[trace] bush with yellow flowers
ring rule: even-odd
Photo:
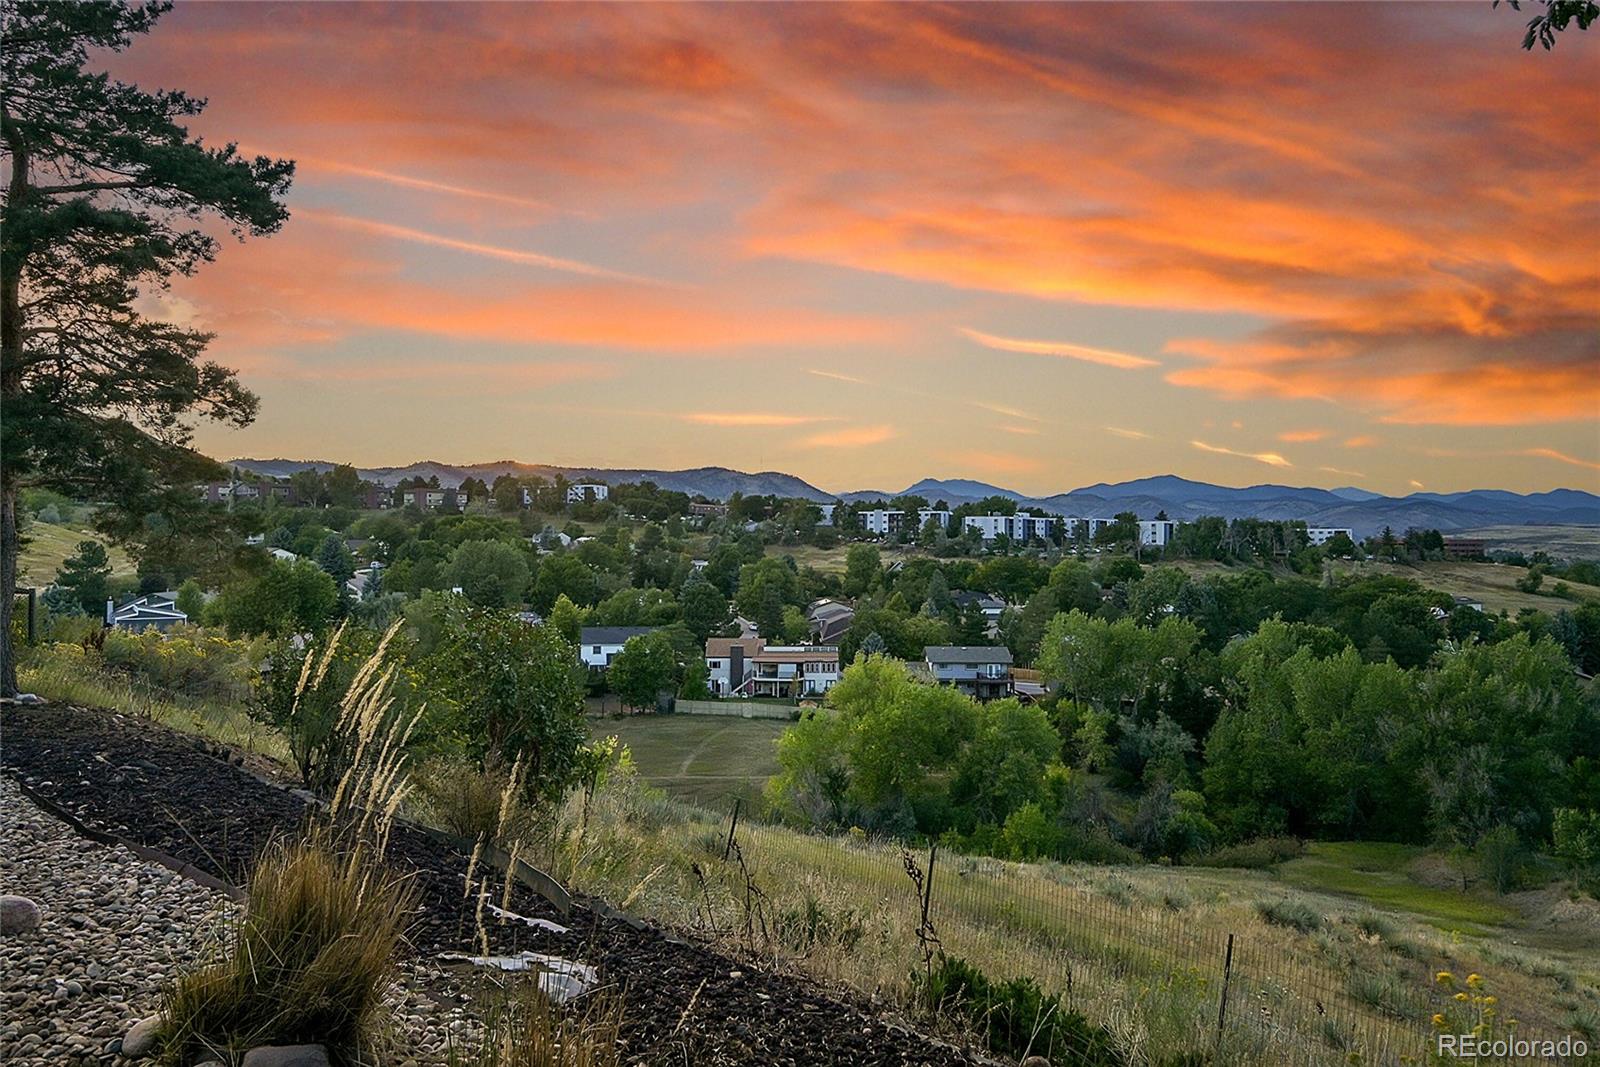
[[[1460,980],[1450,971],[1440,970],[1434,977],[1436,985],[1449,996],[1444,1009],[1432,1015],[1431,1024],[1436,1033],[1470,1034],[1484,1041],[1492,1040],[1498,1036],[1509,1036],[1517,1025],[1517,1020],[1503,1018],[1499,1010],[1497,997],[1491,993],[1484,976],[1472,972]],[[1432,1062],[1449,1062],[1435,1055]]]

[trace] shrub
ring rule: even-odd
[[[523,983],[518,991],[499,1006],[488,1021],[488,1036],[474,1056],[462,1057],[451,1055],[450,1067],[613,1067],[621,1063],[622,1040],[620,1034],[623,1004],[618,998],[592,994],[575,1004],[558,1012],[534,983]]]
[[[982,1035],[991,1051],[1019,1058],[1030,1055],[1043,1057],[1052,1063],[1077,1067],[1125,1067],[1126,1062],[1109,1030],[1092,1024],[1079,1013],[1066,1009],[1057,998],[1047,996],[1031,978],[1017,978],[1002,982],[995,981],[963,959],[940,953],[927,974],[914,972],[911,979],[921,1001],[929,1010],[958,1019]]]
[[[1294,898],[1284,898],[1276,901],[1261,901],[1257,903],[1258,914],[1266,921],[1271,924],[1295,929],[1302,933],[1309,933],[1321,927],[1324,919],[1317,911],[1304,901]]]
[[[1349,974],[1348,980],[1350,993],[1356,1000],[1397,1018],[1407,1018],[1412,998],[1405,984],[1393,975],[1384,971],[1356,969]]]
[[[1303,855],[1304,845],[1300,840],[1290,837],[1274,836],[1256,838],[1237,844],[1215,849],[1193,860],[1194,865],[1251,869],[1261,869]]]
[[[234,921],[224,958],[179,978],[165,998],[162,1047],[169,1062],[188,1064],[218,1053],[229,1060],[258,1045],[326,1044],[337,1055],[354,1056],[376,1039],[383,1010],[382,998],[395,976],[396,954],[408,920],[412,898],[405,885],[373,864],[364,848],[341,853],[321,837],[268,851],[252,873],[248,907]]]
[[[1528,853],[1515,829],[1506,825],[1499,825],[1488,831],[1478,842],[1476,853],[1482,877],[1496,888],[1497,893],[1505,894],[1518,886],[1528,859]]]
[[[520,789],[512,781],[513,771],[494,762],[482,769],[455,759],[439,759],[426,766],[418,778],[418,788],[427,822],[461,838],[474,841],[481,835],[486,842],[502,844],[533,828],[533,817],[520,800]]]
[[[1395,930],[1394,924],[1389,918],[1377,912],[1369,910],[1362,910],[1353,921],[1357,928],[1364,934],[1386,940],[1394,936]]]

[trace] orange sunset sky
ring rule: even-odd
[[[897,489],[922,476],[979,478],[1033,493],[1165,472],[1229,484],[1355,485],[1381,492],[1600,485],[1600,34],[1568,30],[1552,53],[1519,48],[1526,15],[1483,3],[836,6],[181,4],[146,38],[104,61],[117,78],[210,98],[194,132],[299,162],[289,222],[277,237],[226,245],[217,262],[150,303],[162,314],[216,331],[213,357],[238,368],[264,401],[258,423],[242,432],[202,426],[196,441],[210,454],[398,464],[420,459],[787,470],[829,490]]]

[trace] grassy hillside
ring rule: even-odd
[[[1514,615],[1524,608],[1554,613],[1573,603],[1557,597],[1525,593],[1516,588],[1516,582],[1527,573],[1525,568],[1498,564],[1464,561],[1442,561],[1408,565],[1369,561],[1357,562],[1342,561],[1336,564],[1339,573],[1363,575],[1378,573],[1408,578],[1451,595],[1465,595],[1482,602],[1486,611],[1494,614],[1504,610]],[[1569,583],[1575,594],[1584,599],[1600,600],[1600,589],[1578,583]],[[1546,579],[1546,588],[1554,584],[1554,580]]]
[[[1552,525],[1548,526],[1496,526],[1460,531],[1451,535],[1485,540],[1491,550],[1521,551],[1528,554],[1542,550],[1557,558],[1580,559],[1600,559],[1600,526],[1570,525]]]
[[[45,586],[53,580],[63,560],[76,552],[79,541],[94,540],[106,543],[103,537],[86,526],[61,524],[34,521],[29,523],[23,533],[27,539],[19,558],[19,584]],[[131,576],[136,571],[133,562],[120,548],[107,544],[114,576]]]

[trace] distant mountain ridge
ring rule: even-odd
[[[454,486],[470,476],[490,482],[501,475],[588,478],[612,483],[649,480],[664,488],[723,501],[733,494],[782,496],[822,502],[886,499],[901,495],[918,495],[955,506],[995,495],[1055,513],[1079,516],[1108,516],[1130,510],[1147,519],[1161,512],[1180,522],[1207,515],[1303,520],[1314,526],[1348,527],[1364,538],[1388,526],[1400,531],[1412,526],[1447,531],[1497,525],[1600,525],[1600,496],[1578,489],[1560,489],[1530,494],[1491,489],[1389,497],[1354,488],[1326,489],[1268,484],[1231,488],[1165,474],[1118,483],[1103,483],[1039,498],[971,479],[923,479],[898,492],[867,490],[831,494],[791,474],[769,471],[752,473],[714,466],[682,470],[625,469],[532,464],[503,460],[490,463],[458,465],[427,461],[396,467],[359,468],[362,478],[389,484],[411,477],[438,478],[441,485]],[[230,466],[280,478],[304,469],[326,470],[335,464],[325,461],[237,459]]]

